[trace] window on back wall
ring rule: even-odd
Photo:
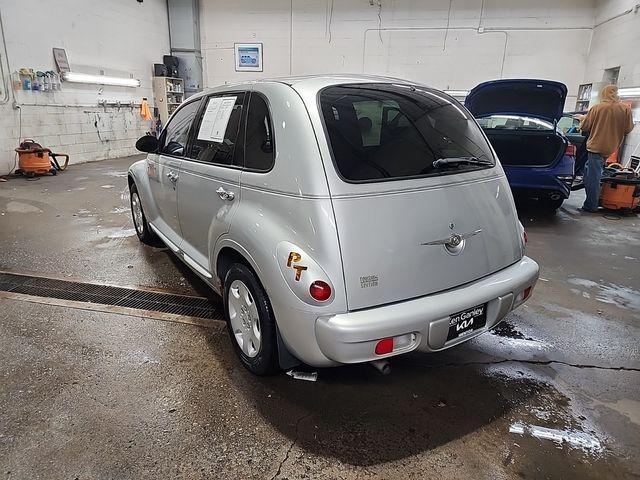
[[[617,85],[619,77],[620,69],[619,65],[618,67],[609,68],[604,70],[603,81],[604,82],[610,84]]]

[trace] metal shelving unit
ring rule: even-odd
[[[184,80],[180,78],[170,77],[153,77],[153,81],[154,103],[159,112],[161,122],[165,126],[168,119],[173,112],[184,100]]]

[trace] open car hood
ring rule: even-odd
[[[476,117],[483,117],[491,115],[506,114],[534,117],[552,122],[557,121],[562,117],[567,91],[567,87],[562,83],[547,80],[525,79],[506,79],[485,82],[478,85],[471,90],[465,100],[465,106]]]

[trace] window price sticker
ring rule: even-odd
[[[199,130],[197,138],[201,140],[216,142],[223,142],[226,129],[237,98],[236,95],[232,97],[214,97],[209,99]]]

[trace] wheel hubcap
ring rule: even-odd
[[[234,280],[230,286],[228,298],[228,308],[231,325],[235,339],[245,355],[249,357],[254,357],[259,353],[261,344],[261,337],[259,317],[258,311],[253,298],[247,286],[240,280]]]
[[[144,226],[142,209],[139,197],[137,193],[133,193],[131,197],[131,203],[132,211],[133,215],[134,225],[138,233],[141,234],[143,233]]]

